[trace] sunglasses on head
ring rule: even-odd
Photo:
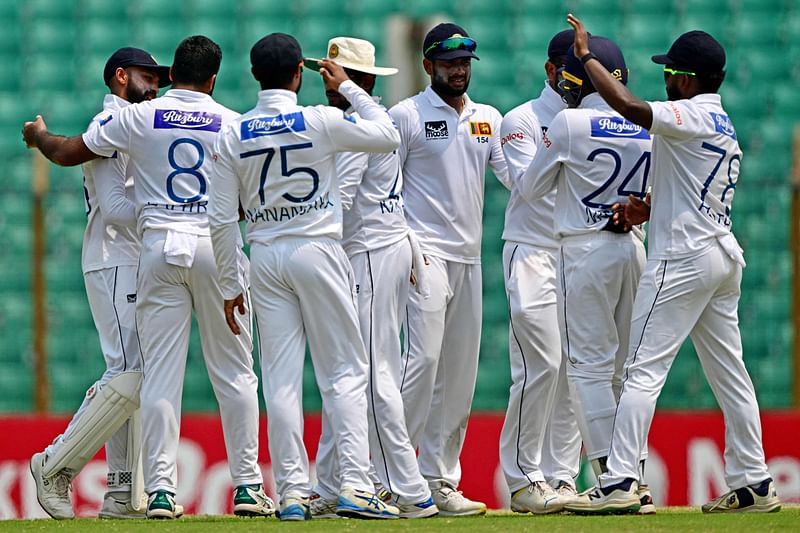
[[[424,55],[434,50],[439,51],[467,50],[465,51],[472,52],[476,50],[477,43],[474,39],[467,37],[453,37],[440,41],[434,42],[424,50]]]
[[[696,76],[696,73],[694,72],[682,70],[673,69],[668,67],[664,67],[663,71],[667,74],[673,75],[677,75],[681,74],[691,76]]]

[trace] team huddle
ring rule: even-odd
[[[199,323],[203,356],[219,407],[231,478],[234,514],[294,520],[343,517],[384,519],[482,515],[487,506],[460,493],[461,454],[477,376],[482,313],[481,243],[484,176],[489,167],[510,193],[504,225],[503,272],[510,313],[509,344],[512,383],[500,443],[500,460],[514,511],[522,513],[656,513],[653,497],[644,481],[649,426],[671,362],[689,335],[726,421],[725,478],[731,491],[703,506],[703,512],[778,511],[781,506],[764,459],[758,404],[743,361],[737,313],[744,257],[731,229],[730,215],[742,155],[734,128],[717,93],[724,78],[725,52],[715,39],[701,30],[683,34],[654,62],[663,65],[668,102],[644,102],[626,90],[628,71],[622,51],[610,38],[589,35],[579,20],[569,15],[570,28],[549,41],[542,93],[503,115],[466,96],[478,43],[455,23],[438,24],[423,38],[423,64],[431,85],[387,110],[373,94],[376,77],[394,75],[398,69],[376,66],[374,45],[351,37],[332,38],[325,59],[305,58],[295,38],[278,32],[263,37],[250,50],[252,73],[261,88],[254,108],[240,116],[211,98],[222,56],[219,46],[204,36],[187,37],[178,45],[171,68],[159,65],[145,50],[124,47],[108,58],[103,77],[111,92],[83,135],[66,138],[49,133],[41,117],[24,125],[23,140],[59,165],[83,165],[88,219],[82,258],[86,289],[107,366],[62,435],[30,461],[39,503],[53,519],[73,518],[69,483],[105,442],[109,484],[99,517],[178,519],[184,508],[175,501],[182,390],[193,311]],[[303,439],[302,376],[307,345],[322,399],[322,430],[313,479]],[[266,494],[258,464],[258,378],[253,369],[252,325],[256,328],[277,505]],[[329,106],[301,106],[296,102],[304,67],[321,72]],[[578,494],[575,488],[582,448],[598,478],[598,486]],[[242,219],[251,254],[243,253]]]

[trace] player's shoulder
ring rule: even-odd
[[[390,108],[389,111],[392,116],[409,116],[415,114],[420,114],[422,108],[428,103],[424,91],[406,98],[400,101]]]
[[[471,101],[471,105],[472,105],[477,115],[488,117],[498,120],[502,120],[502,115],[499,110],[492,105],[473,101]]]
[[[539,121],[533,106],[533,100],[529,100],[514,107],[503,116],[503,123],[504,127],[509,126],[513,126],[530,127],[539,125]]]

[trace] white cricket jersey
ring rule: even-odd
[[[406,237],[408,233],[408,226],[405,218],[402,194],[403,181],[399,158],[396,150],[388,153],[340,152],[336,157],[336,170],[338,175],[341,202],[343,210],[343,223],[342,244],[348,256],[365,251],[378,249],[393,244]],[[347,113],[353,114],[352,106]],[[372,98],[379,103],[377,96]]]
[[[120,266],[134,266],[138,263],[140,244],[136,230],[136,216],[133,201],[133,178],[128,171],[129,156],[116,151],[110,158],[97,159],[81,165],[84,175],[84,196],[86,204],[87,222],[82,249],[82,266],[84,274],[91,271]],[[114,114],[124,107],[129,106],[128,102],[112,94],[107,94],[104,98],[102,111],[95,116],[90,124],[89,129],[97,129]]]
[[[222,129],[215,150],[214,178],[215,182],[209,214],[212,226],[224,232],[237,221],[236,208],[240,199],[247,222],[247,238],[249,242],[267,244],[280,237],[332,238],[339,240],[342,235],[342,212],[335,162],[336,153],[344,151],[373,152],[390,152],[399,146],[399,136],[387,112],[362,89],[349,80],[341,84],[339,91],[352,105],[359,115],[350,116],[335,108],[327,106],[299,106],[296,93],[285,90],[260,90],[256,107]],[[223,290],[226,294],[235,296],[235,256],[227,247],[229,239],[213,237]]]
[[[627,201],[630,193],[644,197],[651,165],[651,140],[648,131],[626,120],[609,106],[598,93],[592,93],[583,99],[578,108],[564,110],[555,116],[543,140],[543,146],[536,154],[523,178],[520,193],[530,201],[544,196],[557,187],[554,224],[555,233],[558,238],[602,231],[612,213],[611,208],[614,203]],[[643,230],[637,226],[633,230],[643,239]]]
[[[135,197],[139,215],[138,226],[140,232],[146,229],[167,229],[199,235],[209,235],[207,215],[210,167],[207,163],[212,156],[213,144],[220,129],[239,114],[214,101],[210,95],[192,90],[172,89],[159,98],[129,106],[112,115],[98,128],[89,130],[82,136],[89,149],[99,155],[109,157],[118,150],[131,155],[132,172],[136,177]]]
[[[687,100],[648,103],[652,109],[653,121],[650,131],[653,135],[653,176],[652,203],[649,227],[648,257],[658,259],[667,259],[691,256],[708,247],[720,237],[731,235],[731,211],[742,155],[734,126],[721,105],[720,94],[701,94]]]
[[[491,167],[501,182],[507,183],[508,178],[506,165],[500,144],[501,114],[492,106],[472,102],[464,93],[465,106],[460,116],[429,87],[424,91],[397,104],[389,110],[400,132],[401,146],[398,152],[402,167],[404,186],[403,196],[408,224],[416,233],[423,251],[450,261],[471,264],[480,263],[485,171],[487,166]]]
[[[503,119],[501,130],[501,144],[508,167],[512,185],[509,199],[505,213],[505,223],[502,238],[506,241],[521,243],[542,247],[555,248],[559,245],[554,235],[553,222],[555,199],[555,190],[539,199],[529,202],[522,197],[519,190],[522,177],[533,159],[546,131],[556,114],[567,107],[559,95],[546,81],[545,85],[539,97],[524,103],[509,111]]]

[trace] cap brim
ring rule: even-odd
[[[664,65],[673,63],[673,61],[669,58],[667,54],[660,54],[658,55],[653,55],[651,59],[654,63],[658,64],[662,64]]]
[[[161,88],[171,85],[172,82],[170,78],[170,67],[168,66],[147,64],[132,64],[127,66],[133,66],[153,71],[159,76],[159,82],[158,87]]]
[[[398,68],[388,67],[367,66],[332,60],[344,68],[378,76],[388,76],[396,74],[398,72]],[[319,61],[328,60],[327,58],[320,59],[314,58],[304,58],[304,67],[317,72],[320,70]]]
[[[429,57],[429,59],[434,60],[452,60],[462,58],[472,58],[480,61],[479,57],[472,52],[465,50],[451,50]]]
[[[321,59],[307,57],[303,59],[304,63],[304,68],[309,69],[313,71],[319,72],[320,67],[317,63],[325,58]]]

